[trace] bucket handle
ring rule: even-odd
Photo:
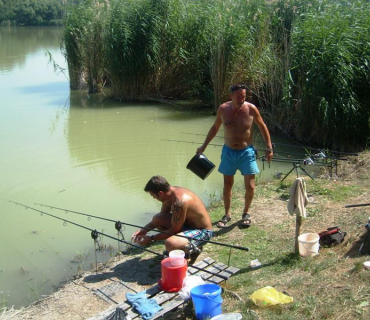
[[[220,301],[219,301],[212,299],[213,298],[207,295],[204,295],[206,298],[213,302],[218,303],[222,303],[223,301],[221,297],[222,296],[218,296],[220,297]]]
[[[316,251],[312,250],[311,250],[305,246],[305,244],[301,242],[302,246],[308,251],[311,253],[316,253]],[[320,244],[317,245],[320,247]]]

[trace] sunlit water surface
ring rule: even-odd
[[[142,190],[152,175],[163,175],[172,184],[186,187],[196,192],[207,205],[222,192],[222,176],[215,170],[204,182],[185,167],[194,154],[214,120],[209,110],[195,111],[189,108],[186,103],[166,104],[125,104],[84,93],[70,92],[68,81],[63,72],[55,72],[46,52],[50,52],[56,64],[66,69],[66,63],[60,51],[62,29],[44,28],[0,28],[0,248],[0,306],[18,306],[26,305],[57,288],[64,281],[72,277],[80,268],[89,269],[95,263],[94,244],[88,229],[95,229],[116,237],[114,223],[82,216],[38,205],[45,204],[132,224],[144,225],[161,206]],[[262,174],[259,178],[265,179],[280,171],[287,171],[287,165],[273,165],[270,169],[260,163]],[[209,146],[205,154],[218,167],[221,147]],[[87,229],[53,218],[34,210],[25,208],[10,201],[16,202],[79,224]],[[118,250],[116,241],[105,238],[104,244]],[[110,258],[110,251],[97,254],[100,262]],[[127,227],[123,232],[128,240],[135,228]],[[238,175],[236,179],[237,186],[242,187],[242,177]],[[221,145],[222,139],[214,138],[213,143]],[[186,141],[195,143],[175,142],[166,140]]]

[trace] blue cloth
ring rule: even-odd
[[[136,294],[132,293],[126,293],[126,297],[129,303],[135,308],[137,312],[139,312],[143,319],[148,320],[146,319],[151,319],[158,311],[162,310],[162,307],[158,305],[158,303],[153,299],[147,299],[146,292],[144,291]]]
[[[255,150],[252,144],[243,149],[233,149],[225,145],[224,145],[222,150],[221,157],[221,162],[218,171],[224,175],[231,176],[235,175],[236,171],[239,169],[242,175],[254,175],[260,173],[256,161]]]

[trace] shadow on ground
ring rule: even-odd
[[[370,231],[367,231],[355,242],[353,244],[349,250],[348,250],[344,256],[347,257],[352,258],[356,258],[363,255],[370,255]]]
[[[85,277],[84,281],[88,283],[93,283],[100,282],[107,279],[116,278],[126,283],[129,282],[136,283],[143,286],[152,285],[156,284],[160,280],[161,276],[161,261],[162,257],[156,257],[146,258],[141,256],[139,257],[135,257],[126,261],[119,263],[110,269],[112,271],[90,275]]]

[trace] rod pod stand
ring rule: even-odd
[[[96,251],[97,251],[96,244],[97,246],[98,242],[97,240],[99,235],[96,229],[92,231],[91,232],[91,236],[94,241],[94,248],[95,250],[94,250],[96,266],[96,273],[98,270],[97,255]],[[99,245],[98,246],[99,248]]]
[[[117,231],[117,238],[119,239],[121,234],[122,240],[125,240],[124,236],[121,231],[122,227],[122,223],[120,221],[116,221],[115,224],[115,228]],[[120,252],[120,241],[118,241],[117,244],[118,248],[118,252]]]
[[[297,179],[299,176],[298,169],[300,169],[308,176],[313,180],[315,179],[303,168],[302,168],[298,162],[293,162],[293,167],[284,177],[281,181],[282,182],[288,177],[290,173],[294,170],[296,171]]]

